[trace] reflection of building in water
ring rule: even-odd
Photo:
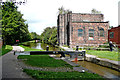
[[[70,12],[65,14],[60,14],[59,13],[57,22],[58,30],[58,39],[59,45],[67,45],[71,47],[74,47],[78,45],[84,44],[88,45],[86,44],[102,44],[106,42],[107,42],[108,34],[109,22],[104,22],[104,19],[103,14],[98,14],[82,13],[74,13]]]

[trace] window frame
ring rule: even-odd
[[[96,30],[92,29],[89,29],[88,35],[89,35],[88,39],[91,40],[94,40],[94,31]],[[90,39],[90,34],[93,34],[93,39],[91,37]]]
[[[114,32],[110,32],[109,35],[110,38],[114,38]],[[112,35],[112,36],[111,37],[111,35]]]
[[[83,37],[83,29],[78,29],[78,37]],[[80,30],[80,31],[79,32],[79,30]],[[80,34],[80,35],[79,36],[79,34]]]
[[[99,31],[99,36],[101,37],[105,37],[105,32],[103,28],[100,28]],[[103,32],[103,33],[101,32],[102,30]],[[102,33],[102,35],[100,34]]]

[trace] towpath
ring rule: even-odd
[[[1,57],[0,56],[0,60],[2,57],[2,79],[6,79],[5,80],[9,79],[13,80],[11,79],[16,80],[21,79],[30,80],[34,80],[32,78],[22,71],[22,69],[18,63],[17,60],[17,55],[14,55],[14,51],[24,51],[24,49],[22,47],[18,46],[12,46],[13,48],[14,49]]]

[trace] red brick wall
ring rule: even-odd
[[[71,46],[75,46],[81,44],[102,44],[106,42],[107,42],[108,38],[108,30],[109,24],[107,23],[72,23],[73,31],[72,36],[71,34],[72,39],[71,43],[72,42]],[[94,33],[94,40],[89,40],[89,29],[94,29],[95,30]],[[103,28],[105,33],[103,34],[106,36],[103,37],[99,37],[98,34],[99,36],[98,32],[99,34],[98,27],[99,25],[99,28]],[[83,30],[83,37],[78,37],[78,29],[82,29],[86,31],[84,32]]]
[[[108,31],[108,37],[109,41],[115,42],[116,44],[120,44],[120,27],[117,27],[113,28],[109,30]],[[110,38],[110,32],[114,32],[114,37],[112,38]]]
[[[104,19],[103,14],[86,14],[76,13],[72,13],[72,21],[87,21],[85,20],[90,21],[103,21],[103,17]]]

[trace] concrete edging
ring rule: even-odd
[[[95,57],[86,57],[85,60],[102,66],[107,67],[118,71],[120,71],[120,64],[116,64],[116,63],[112,62],[112,60],[108,60],[108,59],[95,58]],[[119,63],[119,60],[118,63]],[[116,62],[117,62],[117,61]]]

